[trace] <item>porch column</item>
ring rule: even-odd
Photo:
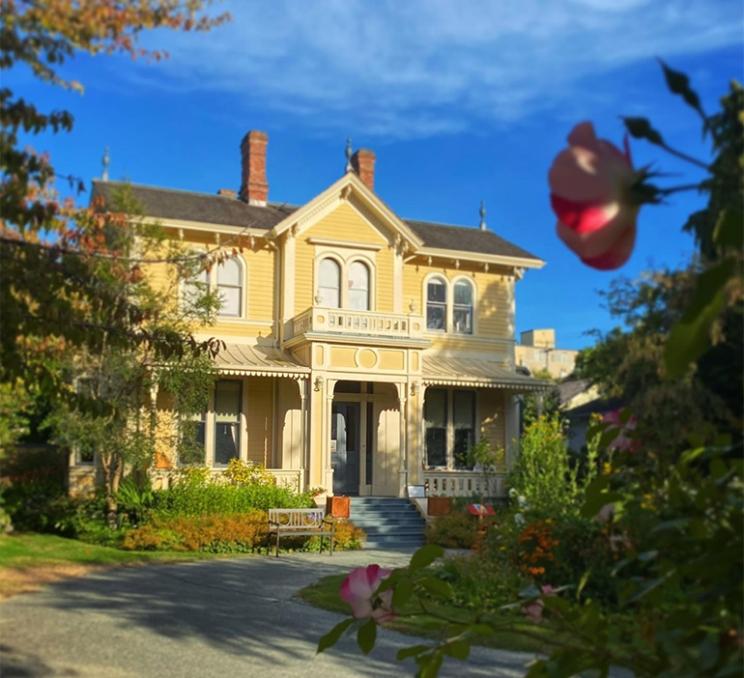
[[[307,477],[308,461],[308,433],[307,428],[308,424],[307,407],[307,391],[308,379],[298,379],[296,382],[298,387],[300,399],[300,414],[301,430],[300,453],[300,468],[299,489],[301,493],[309,486],[309,478]]]
[[[333,494],[333,477],[332,458],[331,443],[332,421],[332,410],[334,395],[335,384],[337,380],[326,378],[324,382],[325,394],[324,400],[325,410],[323,419],[324,425],[322,446],[323,452],[323,466],[322,483],[328,494]]]
[[[421,381],[412,380],[409,384],[409,394],[407,412],[407,428],[408,438],[407,442],[408,472],[408,483],[420,485],[424,483],[423,472],[423,448],[422,437],[423,415],[423,401],[424,387]]]
[[[399,407],[399,496],[404,498],[406,491],[406,487],[408,479],[408,467],[407,448],[406,444],[407,440],[407,394],[408,382],[396,382],[396,388],[398,393]]]
[[[507,470],[511,470],[516,462],[519,451],[519,403],[518,396],[506,393],[504,397],[505,445]]]

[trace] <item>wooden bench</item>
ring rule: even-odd
[[[330,555],[333,556],[335,526],[332,518],[326,516],[323,508],[317,509],[269,509],[268,513],[269,529],[269,534],[276,534],[275,556],[279,557],[279,548],[281,536],[320,536],[320,552],[322,553],[324,536],[330,536]]]

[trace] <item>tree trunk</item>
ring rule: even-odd
[[[123,465],[122,461],[117,453],[111,453],[107,455],[102,455],[102,465],[104,480],[104,484],[106,515],[106,520],[109,527],[115,530],[118,526],[118,503],[117,496],[121,481],[123,469]]]

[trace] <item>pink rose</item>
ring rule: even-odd
[[[608,429],[617,429],[618,433],[616,437],[608,444],[608,449],[631,452],[635,452],[639,446],[639,441],[633,437],[633,433],[636,429],[637,423],[636,417],[632,415],[625,421],[622,419],[620,410],[616,409],[603,414],[602,418],[602,422],[606,424]]]
[[[378,623],[383,624],[391,620],[395,617],[392,607],[392,589],[380,593],[376,593],[382,581],[391,575],[391,570],[382,568],[377,563],[352,570],[342,583],[340,590],[340,597],[351,606],[353,616],[358,619],[372,618]]]
[[[576,253],[585,264],[600,270],[611,270],[621,267],[628,259],[633,249],[636,235],[636,220],[640,205],[632,199],[631,188],[642,174],[633,169],[626,137],[624,153],[608,141],[597,138],[591,122],[582,122],[574,127],[568,138],[569,147],[560,152],[549,171],[552,207],[558,218],[557,233],[569,248]]]

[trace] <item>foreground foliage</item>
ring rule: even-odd
[[[561,207],[565,237],[583,260],[596,267],[612,268],[628,258],[635,231],[635,217],[642,203],[654,203],[680,190],[699,190],[708,196],[707,208],[691,216],[685,228],[694,234],[700,253],[687,271],[659,277],[653,285],[641,285],[626,301],[637,317],[627,335],[618,329],[609,342],[587,356],[580,368],[626,398],[632,411],[617,412],[598,428],[597,469],[587,474],[581,491],[574,492],[577,477],[569,466],[561,467],[560,440],[546,436],[530,450],[516,477],[514,514],[492,528],[486,556],[494,571],[510,570],[520,576],[511,584],[524,588],[477,601],[467,588],[492,586],[460,564],[430,567],[444,552],[432,544],[415,552],[408,566],[385,575],[356,607],[373,611],[346,619],[319,640],[318,652],[333,646],[349,629],[355,629],[360,650],[368,655],[377,641],[376,619],[408,616],[412,605],[426,610],[429,599],[474,605],[470,618],[442,613],[443,633],[438,641],[402,649],[397,659],[414,658],[420,677],[436,676],[445,658],[468,659],[471,644],[503,632],[515,610],[534,622],[532,628],[516,630],[527,638],[543,632],[549,655],[531,663],[529,678],[609,674],[614,668],[625,668],[637,676],[740,676],[744,649],[743,613],[744,487],[742,480],[742,294],[744,175],[744,90],[734,82],[717,115],[707,115],[686,76],[662,64],[666,85],[699,115],[714,153],[708,164],[670,147],[645,118],[624,118],[627,131],[704,170],[704,178],[693,184],[661,189],[651,184],[648,167],[637,172],[637,183],[617,197],[623,236],[614,241],[612,210],[584,234],[581,220],[596,204],[577,205],[572,212]],[[597,139],[587,123],[576,127],[562,161],[615,148]],[[560,496],[541,484],[540,471],[546,471],[562,486]],[[587,249],[595,238],[607,247],[600,262]],[[587,161],[574,174],[585,179],[593,165]],[[555,463],[540,469],[542,443],[545,455]],[[631,167],[627,151],[624,156],[629,179]],[[349,574],[346,581],[361,577],[358,570]],[[512,593],[511,603],[499,604]]]

